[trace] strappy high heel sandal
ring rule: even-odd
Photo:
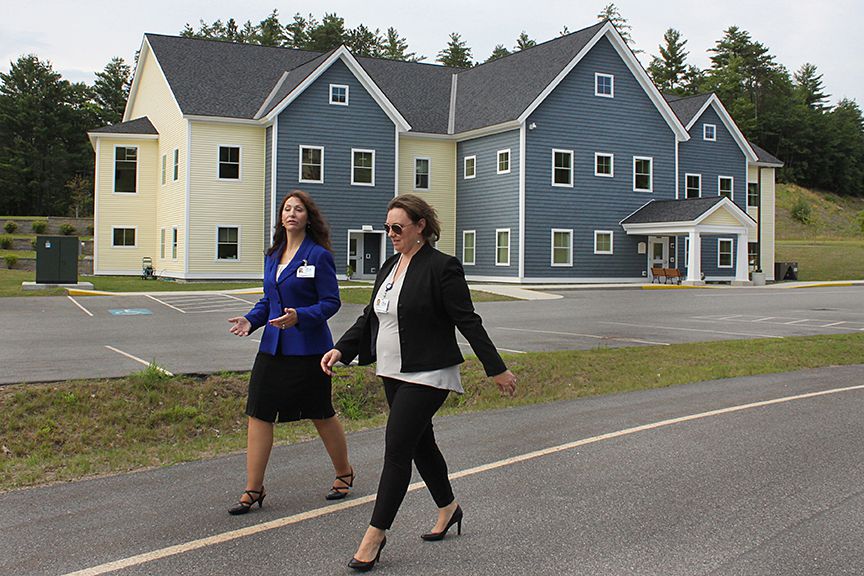
[[[240,515],[248,513],[253,506],[257,503],[259,508],[263,507],[263,501],[266,496],[263,485],[259,491],[251,490],[245,490],[243,494],[250,498],[250,502],[246,502],[241,498],[238,504],[228,510],[228,513],[232,515]]]
[[[337,500],[344,499],[350,492],[350,490],[353,486],[353,482],[355,478],[355,474],[352,466],[352,469],[350,473],[345,475],[336,476],[334,483],[338,481],[345,485],[343,486],[332,486],[330,490],[326,496],[326,500]]]

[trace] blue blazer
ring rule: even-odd
[[[330,252],[316,243],[307,236],[288,265],[277,280],[276,273],[284,246],[279,247],[273,254],[265,257],[263,289],[265,294],[245,317],[250,321],[253,331],[264,325],[259,351],[274,355],[309,355],[322,354],[331,349],[333,345],[332,336],[326,321],[339,310],[341,305],[333,258]],[[297,310],[298,323],[290,328],[280,329],[268,324],[268,320],[284,315],[284,308],[293,308]],[[315,267],[315,278],[298,278],[297,269],[305,263]]]

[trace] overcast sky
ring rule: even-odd
[[[304,2],[197,0],[150,0],[143,3],[88,0],[0,0],[0,70],[7,73],[11,62],[30,52],[47,61],[68,80],[92,82],[95,74],[116,55],[131,63],[145,32],[175,35],[189,22],[196,30],[201,19],[211,23],[215,19],[260,22],[276,7],[283,25],[297,12],[312,14],[320,21],[325,12],[334,12],[344,18],[348,29],[362,23],[371,29],[395,27],[408,42],[410,50],[426,56],[430,63],[447,43],[449,32],[459,32],[471,48],[474,60],[485,60],[497,43],[512,48],[521,30],[539,42],[556,37],[565,25],[572,32],[592,25],[608,0],[495,0],[441,0],[419,3],[390,0],[319,0]],[[614,2],[632,27],[632,36],[644,65],[656,54],[666,28],[677,28],[688,41],[689,63],[705,69],[709,62],[706,50],[713,47],[728,26],[736,25],[767,46],[779,62],[794,72],[805,62],[816,64],[833,104],[847,96],[864,106],[864,67],[858,54],[860,26],[864,19],[864,0],[824,0],[819,2],[796,0],[726,0],[719,2],[689,2],[681,0],[619,0]]]

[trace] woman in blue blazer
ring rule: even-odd
[[[246,412],[248,416],[247,461],[247,486],[237,505],[229,510],[231,515],[244,514],[256,503],[261,507],[265,495],[263,480],[273,443],[273,429],[276,422],[312,419],[334,465],[336,478],[326,498],[332,500],[344,498],[353,484],[354,472],[349,462],[345,433],[331,404],[331,376],[322,373],[319,366],[322,355],[332,348],[333,343],[327,320],[337,312],[341,305],[333,258],[330,252],[329,227],[311,197],[304,192],[295,189],[282,202],[271,248],[266,253],[264,269],[264,295],[247,315],[229,318],[231,333],[243,337],[263,326],[264,331],[250,378]]]

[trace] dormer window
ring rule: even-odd
[[[349,86],[345,85],[330,84],[330,104],[347,106],[349,102]]]
[[[600,73],[595,73],[595,95],[598,96],[612,98],[614,97],[614,76],[612,75]]]
[[[703,124],[703,139],[707,141],[716,141],[716,125],[712,124]]]

